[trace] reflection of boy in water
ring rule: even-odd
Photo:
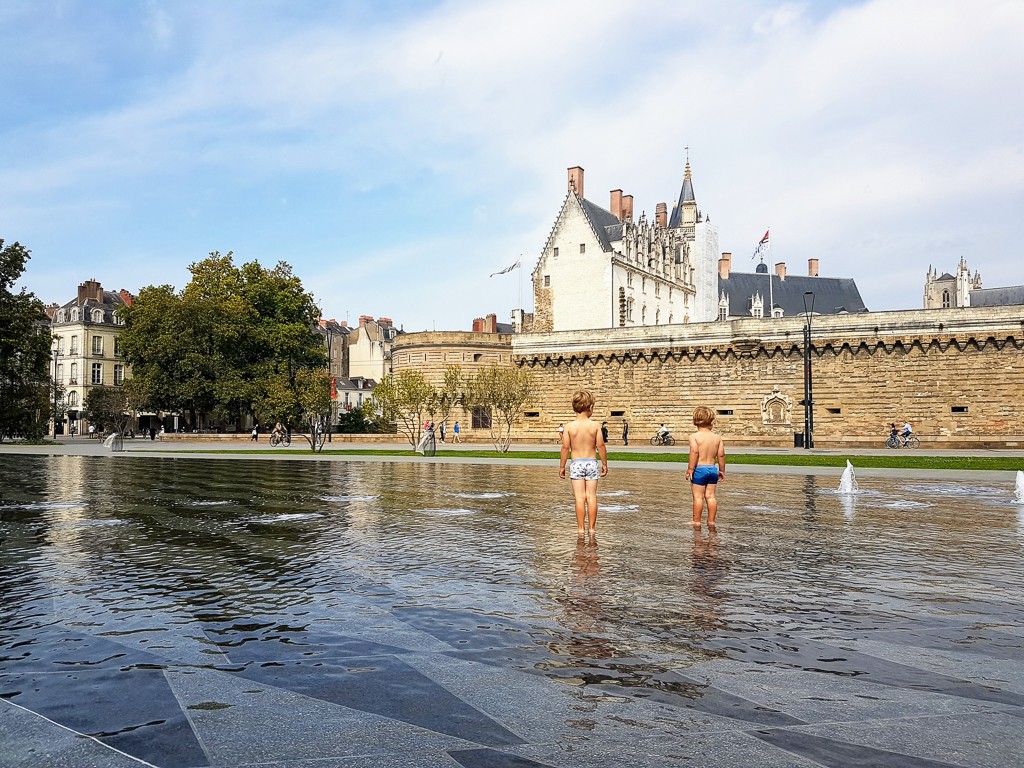
[[[575,510],[578,527],[578,535],[584,535],[589,512],[589,529],[592,535],[596,530],[597,508],[596,492],[598,479],[608,472],[606,450],[599,424],[590,418],[594,407],[594,397],[589,391],[578,390],[571,401],[577,418],[565,426],[562,435],[559,476],[564,479],[566,475],[566,462],[571,452],[572,460],[569,471],[575,499]],[[597,456],[602,460],[599,467]]]
[[[698,430],[689,436],[689,459],[686,479],[692,483],[691,487],[693,500],[693,517],[691,525],[700,526],[705,502],[708,510],[708,526],[714,526],[718,506],[716,495],[717,483],[724,480],[725,468],[725,453],[724,444],[721,437],[711,431],[715,418],[714,412],[703,405],[694,410],[693,421]]]

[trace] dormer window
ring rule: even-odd
[[[64,323],[66,320],[66,312],[62,309],[57,312],[56,317],[56,322],[60,323]]]
[[[92,321],[96,323],[103,323],[103,312],[100,308],[92,311]]]
[[[80,315],[79,317],[79,312],[78,308],[72,308],[70,314],[70,318],[71,322],[75,322],[79,321]]]

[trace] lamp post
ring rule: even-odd
[[[809,450],[813,447],[813,389],[810,345],[811,341],[811,326],[815,294],[807,290],[803,295],[805,314],[804,341],[804,401],[805,433],[804,447]]]
[[[333,360],[332,353],[333,331],[330,320],[325,325],[327,341],[328,359],[328,369],[330,380],[332,383],[332,394],[329,411],[329,417],[328,432],[327,436],[328,442],[333,442],[333,423],[335,419],[335,393],[333,384],[334,380]]]

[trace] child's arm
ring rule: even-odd
[[[689,435],[689,445],[688,466],[685,477],[688,482],[692,479],[692,474],[697,465],[699,453],[699,447],[696,438],[696,433]]]
[[[570,451],[570,444],[568,431],[563,431],[561,437],[560,462],[559,474],[560,478],[565,479],[566,475],[566,464]]]
[[[600,473],[601,477],[606,476],[608,471],[606,448],[606,445],[603,437],[603,433],[599,428],[597,435],[597,453],[601,460],[602,465]]]
[[[724,441],[720,439],[718,450],[717,459],[719,467],[719,481],[724,480],[726,462],[725,455]]]

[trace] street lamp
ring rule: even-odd
[[[803,295],[805,314],[804,341],[804,399],[801,403],[804,405],[805,433],[804,445],[807,450],[813,448],[813,389],[810,345],[811,341],[811,326],[815,294],[807,290]]]
[[[330,320],[323,326],[326,332],[328,357],[328,367],[329,379],[332,383],[331,387],[332,391],[332,395],[329,410],[329,417],[328,432],[327,436],[328,442],[333,442],[333,425],[335,418],[335,405],[334,376],[332,350],[333,332]]]

